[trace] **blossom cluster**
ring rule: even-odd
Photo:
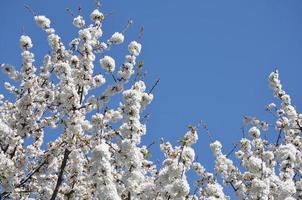
[[[136,67],[136,60],[142,50],[139,40],[129,42],[123,63],[119,68],[114,56],[109,53],[110,49],[125,42],[125,31],[116,32],[108,39],[104,39],[102,27],[106,16],[97,8],[90,15],[91,25],[81,15],[74,17],[72,24],[79,29],[76,37],[66,47],[46,16],[40,15],[34,16],[35,22],[47,35],[50,52],[44,56],[42,67],[36,67],[34,53],[29,50],[33,47],[32,39],[25,34],[20,37],[22,64],[20,69],[8,64],[2,64],[3,71],[15,82],[5,82],[4,87],[16,97],[14,102],[0,94],[0,199],[76,199],[137,200],[141,199],[172,200],[225,200],[231,198],[224,193],[224,186],[230,186],[239,199],[287,200],[302,199],[302,161],[301,156],[302,140],[301,136],[302,124],[302,117],[291,103],[291,98],[282,88],[277,70],[269,75],[269,85],[281,102],[279,109],[273,102],[266,108],[277,117],[275,127],[277,140],[269,142],[262,134],[269,129],[269,124],[254,117],[245,117],[246,126],[249,126],[248,136],[241,139],[235,153],[240,162],[240,166],[230,159],[230,155],[223,153],[220,141],[213,141],[210,146],[215,158],[215,172],[207,171],[203,165],[197,161],[195,151],[192,146],[198,141],[198,127],[190,126],[189,129],[179,141],[179,145],[175,146],[161,139],[160,148],[165,157],[161,165],[157,165],[149,160],[150,148],[140,143],[141,139],[147,132],[144,111],[153,99],[153,95],[139,76],[134,77],[135,72],[140,66]],[[190,171],[195,172],[197,177],[194,185],[187,179]],[[119,105],[115,107],[110,104],[110,98],[121,97]],[[49,141],[43,138],[57,134],[56,139]],[[96,73],[95,67],[103,69],[102,73]]]

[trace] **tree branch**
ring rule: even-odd
[[[41,169],[41,167],[46,163],[47,157],[40,165],[29,174],[26,178],[21,181],[19,185],[15,186],[18,187],[20,187],[30,179],[31,179],[32,176]]]
[[[276,143],[276,146],[279,146],[279,142],[281,138],[282,128],[280,128],[278,136]]]
[[[72,151],[70,151],[66,148],[64,152],[64,157],[62,161],[60,172],[58,176],[57,182],[51,198],[51,200],[55,200],[56,197],[58,192],[59,188],[63,181],[63,175],[64,169],[67,163],[68,157],[71,152]]]
[[[153,86],[148,93],[148,94],[152,93],[152,92],[154,89],[158,84],[160,82],[160,78],[159,77]]]

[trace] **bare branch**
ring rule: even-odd
[[[148,94],[152,93],[152,92],[154,89],[158,84],[160,82],[160,78],[159,77],[153,86],[148,93]]]

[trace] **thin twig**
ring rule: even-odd
[[[101,4],[100,0],[96,0],[96,8],[99,9],[101,5]]]
[[[154,89],[158,84],[160,82],[160,78],[159,77],[153,86],[148,93],[148,94],[152,93],[152,92]]]
[[[107,13],[103,16],[107,17],[111,16],[115,13],[114,12],[110,12],[108,13]]]
[[[150,147],[154,145],[156,142],[154,141],[146,147],[146,149],[150,149]]]
[[[234,144],[233,148],[231,150],[226,156],[227,158],[234,152],[237,147],[237,144]]]
[[[245,138],[245,133],[244,124],[240,129],[242,133],[242,138]]]
[[[78,13],[80,16],[82,8],[79,4],[78,7],[77,11],[78,9]]]
[[[74,17],[74,15],[71,10],[67,7],[65,10],[73,17]]]
[[[148,121],[150,117],[150,113],[148,113],[142,118],[141,122],[142,124],[146,124]]]
[[[29,174],[26,178],[21,181],[19,185],[15,186],[18,187],[20,187],[24,184],[30,179],[31,179],[32,176],[39,171],[44,164],[46,164],[47,157],[40,165]]]
[[[215,141],[213,137],[212,136],[211,132],[209,130],[208,125],[202,122],[201,122],[203,126],[203,127],[211,141],[212,142],[214,142]]]
[[[25,27],[23,25],[21,31],[22,35],[25,35]]]
[[[141,26],[138,38],[138,40],[140,40],[144,34],[144,26]]]
[[[134,20],[129,19],[126,26],[122,32],[124,34],[130,27],[134,22],[132,21]]]
[[[34,16],[36,16],[36,15],[34,11],[29,5],[25,4],[24,3],[24,7]]]
[[[144,60],[141,60],[139,63],[137,68],[138,68],[134,81],[137,81],[138,77],[142,75],[142,69],[144,64]]]
[[[115,78],[114,74],[111,73],[111,75],[113,79],[115,82],[116,83],[117,83],[117,79]]]

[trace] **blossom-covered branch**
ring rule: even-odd
[[[283,200],[302,199],[302,161],[301,157],[302,141],[301,135],[302,125],[302,116],[292,104],[290,96],[284,91],[280,82],[278,70],[269,74],[269,84],[275,95],[281,102],[280,107],[271,102],[266,109],[277,118],[273,129],[268,123],[253,117],[245,117],[243,131],[248,128],[249,135],[243,134],[243,138],[226,154],[222,151],[222,143],[212,138],[206,126],[206,131],[211,140],[210,146],[215,158],[214,172],[208,171],[197,160],[193,146],[198,140],[198,127],[191,126],[179,141],[179,145],[173,146],[170,142],[161,140],[160,148],[165,157],[161,165],[156,165],[149,160],[150,148],[140,143],[147,131],[146,116],[144,112],[153,99],[154,88],[159,84],[159,79],[149,89],[141,79],[143,60],[136,64],[137,57],[142,53],[142,44],[138,41],[130,41],[126,48],[127,53],[120,67],[115,56],[110,53],[110,49],[124,43],[126,31],[134,22],[130,19],[125,29],[114,33],[108,38],[103,37],[103,23],[106,17],[100,10],[100,3],[90,15],[91,24],[81,15],[76,16],[68,9],[73,17],[72,23],[78,30],[77,36],[66,47],[53,27],[50,19],[43,15],[38,15],[29,7],[37,25],[46,33],[50,50],[44,57],[42,67],[36,67],[34,54],[31,50],[33,43],[29,35],[21,35],[20,40],[22,63],[21,67],[15,67],[9,64],[1,64],[2,69],[13,82],[4,82],[4,87],[16,98],[12,102],[0,94],[0,198],[5,199],[75,199],[134,200],[142,199],[171,200],[201,200],[230,199],[224,192],[224,187],[230,187],[240,199],[271,199]],[[262,134],[270,128],[276,135],[273,141],[268,141]],[[191,170],[198,176],[194,185],[187,179]],[[119,105],[114,107],[111,103],[111,99],[121,97]],[[231,159],[234,152],[241,165],[237,165]],[[52,141],[44,139],[54,133],[58,136]],[[96,73],[95,67],[101,68],[101,73]],[[141,28],[139,39],[144,34]]]

